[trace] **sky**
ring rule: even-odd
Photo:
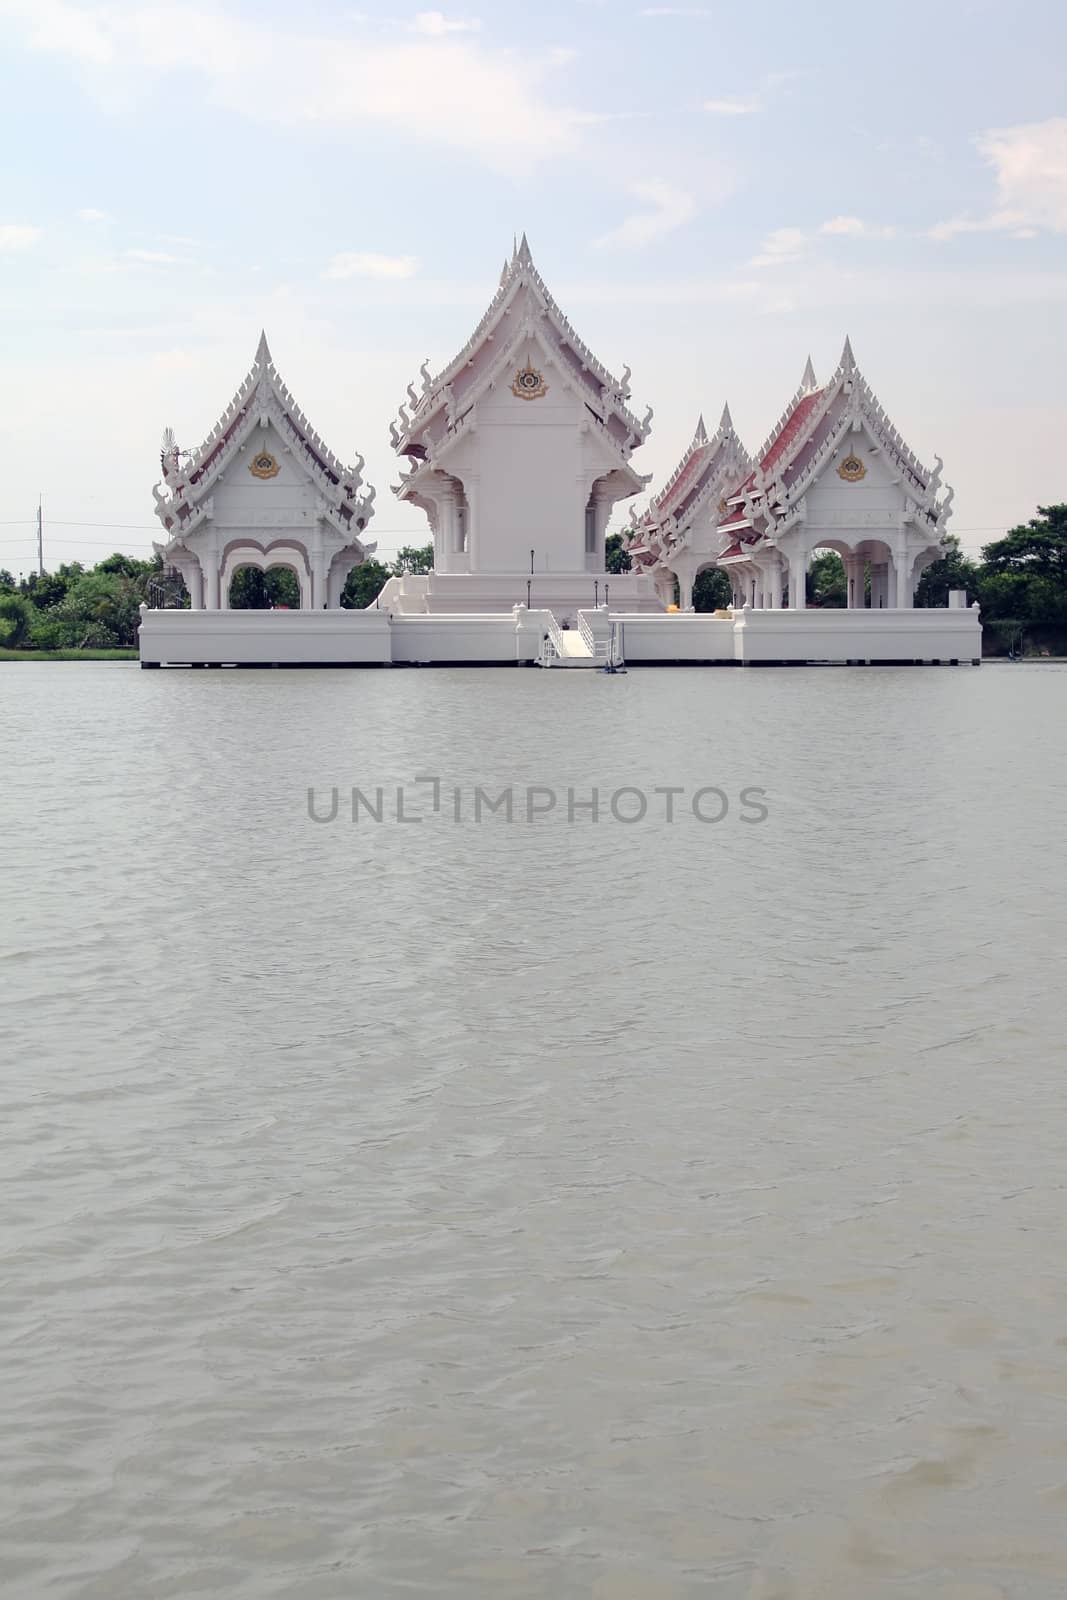
[[[633,409],[655,408],[651,437],[633,464],[661,484],[685,449],[701,410],[713,425],[727,400],[744,443],[755,452],[796,390],[808,353],[825,379],[850,334],[859,365],[910,446],[956,489],[952,529],[973,552],[1047,503],[1067,500],[1067,109],[1064,8],[1035,0],[896,0],[896,4],[641,4],[639,0],[471,0],[460,9],[281,1],[0,0],[0,568],[33,570],[37,495],[43,495],[46,565],[151,549],[161,433],[169,425],[187,449],[204,439],[249,368],[263,327],[284,380],[333,452],[347,462],[362,452],[379,498],[370,531],[383,556],[428,537],[424,519],[389,493],[399,474],[387,428],[424,358],[436,371],[461,348],[492,295],[515,233],[527,232],[538,268],[584,340],[612,371],[632,366]]]

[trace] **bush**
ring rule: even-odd
[[[23,648],[28,644],[31,627],[35,614],[30,603],[18,594],[1,593],[0,601],[0,644],[10,648]]]

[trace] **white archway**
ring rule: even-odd
[[[251,543],[240,543],[228,546],[223,565],[220,588],[220,608],[229,610],[229,596],[232,580],[238,570],[245,567],[253,567],[265,572],[274,567],[287,567],[293,571],[299,587],[301,609],[311,609],[311,580],[306,551],[296,544],[280,543],[269,547],[265,550]]]

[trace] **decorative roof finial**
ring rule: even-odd
[[[699,416],[694,435],[694,445],[701,445],[707,442],[708,437],[702,412]]]
[[[856,363],[849,336],[846,336],[840,363],[842,369],[847,372],[851,372],[856,370]]]
[[[532,265],[532,257],[526,233],[524,231],[518,249],[518,259],[523,264]]]
[[[810,354],[807,360],[801,382],[801,389],[808,394],[814,393],[818,388],[818,383]]]
[[[725,403],[720,421],[719,428],[719,433],[727,433],[732,432],[734,427],[728,403]]]
[[[265,368],[271,365],[272,359],[265,330],[261,330],[260,338],[256,353],[255,366]]]

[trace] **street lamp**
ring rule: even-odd
[[[595,597],[594,606],[595,610],[599,608],[599,579],[594,579],[594,591]]]

